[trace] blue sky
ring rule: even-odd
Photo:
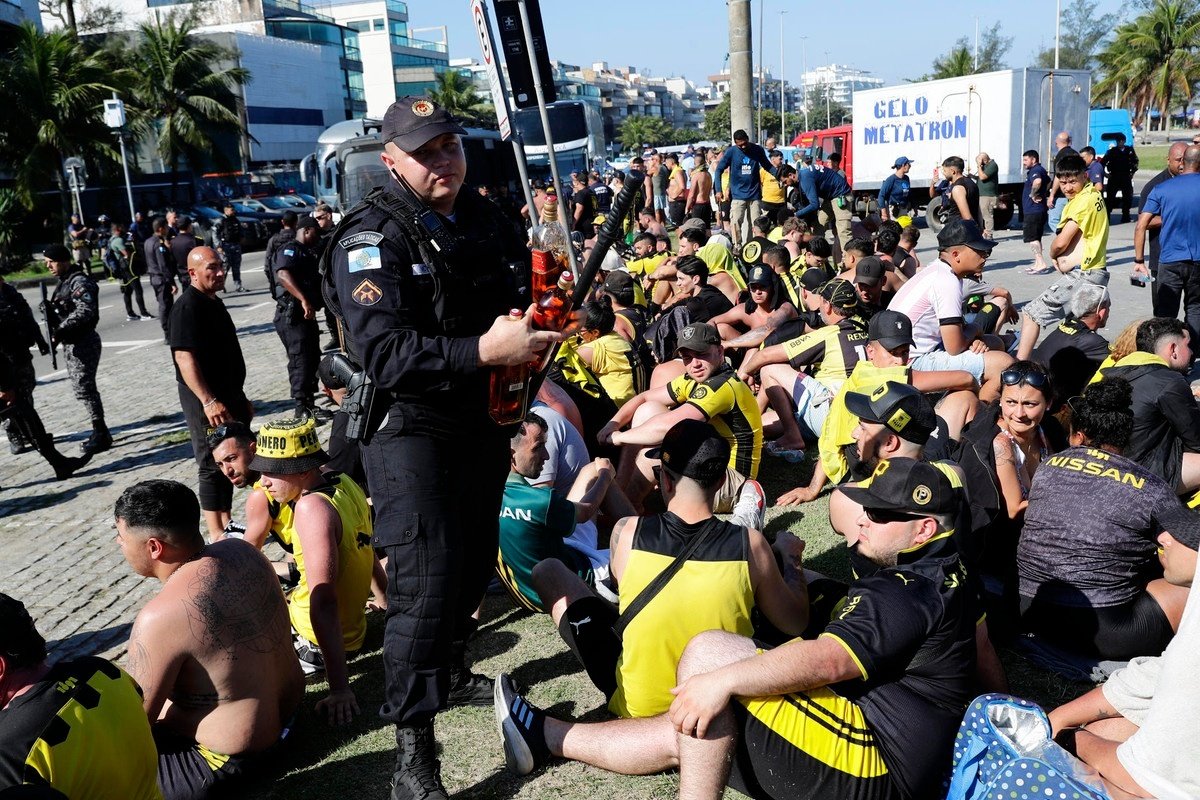
[[[834,61],[868,70],[891,84],[926,73],[933,58],[948,50],[959,36],[973,37],[977,15],[981,30],[1001,20],[1005,35],[1015,37],[1007,59],[1009,66],[1026,66],[1041,47],[1054,44],[1055,0],[909,0],[869,0],[816,3],[809,0],[753,0],[754,47],[758,48],[759,8],[763,7],[763,62],[774,74],[780,59],[780,12],[784,10],[785,69],[788,80],[799,79],[805,48],[809,68]],[[703,86],[708,75],[721,71],[727,49],[727,8],[724,0],[660,1],[648,0],[603,0],[597,3],[574,0],[541,0],[551,58],[582,65],[603,60],[612,65],[641,67],[658,76],[683,75]],[[479,49],[469,13],[469,0],[408,0],[410,27],[447,26],[451,57],[479,58]],[[1118,11],[1125,5],[1118,0],[1097,0],[1098,13]],[[806,45],[797,37],[808,36]]]

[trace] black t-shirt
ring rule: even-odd
[[[1081,393],[1100,365],[1108,357],[1110,349],[1108,341],[1077,319],[1068,316],[1033,351],[1032,358],[1048,369],[1053,381],[1056,395],[1062,402]]]
[[[863,671],[863,677],[831,685],[832,690],[860,706],[876,738],[892,778],[904,797],[915,798],[935,797],[948,770],[954,737],[967,705],[974,695],[975,630],[970,587],[952,535],[939,537],[914,550],[900,553],[897,566],[883,568],[850,584],[845,605],[821,635],[834,637],[850,652]],[[920,736],[913,735],[915,721],[919,721]]]
[[[960,176],[946,191],[946,207],[948,215],[961,217],[958,205],[953,198],[953,191],[954,187],[962,186],[966,192],[967,207],[974,221],[978,224],[982,218],[982,214],[979,203],[979,193],[977,185],[974,180],[967,176]]]
[[[169,324],[169,340],[172,351],[185,350],[193,353],[202,376],[215,396],[225,405],[244,403],[245,397],[243,388],[246,375],[246,368],[234,323],[221,300],[208,297],[192,285],[181,293],[171,312]],[[176,365],[176,378],[179,383],[185,383]]]
[[[198,240],[192,233],[182,233],[175,236],[170,240],[169,247],[173,256],[177,272],[182,276],[187,276],[187,258],[192,249],[200,245]]]
[[[572,203],[577,210],[580,206],[584,209],[578,220],[573,219],[572,230],[585,233],[589,236],[594,229],[593,221],[596,216],[596,196],[590,188],[586,187],[575,192],[572,196]]]
[[[706,322],[732,309],[733,303],[718,289],[711,285],[707,284],[702,286],[699,293],[685,301],[689,314],[689,321],[693,323],[698,322]]]

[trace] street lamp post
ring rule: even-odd
[[[826,127],[831,128],[830,91],[830,87],[828,82],[824,82],[825,99],[826,103],[827,118]],[[824,51],[826,61],[830,60],[828,51]]]
[[[131,224],[136,215],[132,192],[126,151],[124,126],[126,121],[124,105],[115,91],[112,98],[104,102],[104,116],[106,124],[113,129],[119,141],[122,164],[127,194]]]
[[[780,17],[780,116],[781,120],[780,143],[783,144],[786,137],[787,126],[786,123],[786,107],[785,103],[786,93],[786,84],[784,64],[784,16],[788,10],[780,10]]]
[[[802,94],[802,102],[804,118],[805,131],[810,130],[809,117],[809,113],[807,103],[807,63],[806,50],[807,36],[800,37],[802,44],[802,80],[801,84]]]
[[[763,60],[764,51],[763,42],[763,30],[764,10],[763,6],[764,0],[760,0],[759,23],[758,64],[757,89],[757,114],[756,131],[757,137],[753,141],[759,141],[763,140],[762,124],[762,112],[763,106],[762,97],[764,77]]]

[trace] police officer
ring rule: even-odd
[[[274,324],[288,357],[288,370],[291,393],[298,415],[317,415],[313,400],[317,390],[317,371],[320,355],[317,311],[323,307],[317,256],[314,250],[319,234],[319,224],[309,215],[297,221],[293,239],[278,246],[271,265],[271,276],[274,296],[277,302]]]
[[[1118,204],[1117,195],[1121,195],[1120,204],[1122,211],[1121,223],[1130,223],[1133,192],[1132,180],[1140,165],[1139,158],[1134,148],[1126,145],[1126,136],[1122,133],[1116,133],[1116,141],[1103,156],[1103,165],[1106,175],[1106,207],[1109,215]]]
[[[509,462],[508,431],[493,424],[488,415],[488,367],[526,363],[560,335],[532,330],[528,320],[513,322],[502,317],[519,299],[518,285],[528,276],[529,253],[515,227],[476,192],[460,192],[466,172],[460,125],[428,98],[408,96],[390,106],[382,122],[383,162],[393,178],[347,214],[335,233],[324,264],[326,298],[343,324],[348,354],[364,367],[376,390],[375,415],[363,455],[376,512],[375,545],[388,555],[388,599],[384,647],[386,685],[381,717],[397,725],[398,754],[391,798],[446,798],[435,753],[433,714],[449,705],[492,703],[490,681],[465,669],[463,646],[497,556],[499,509]]]
[[[216,249],[227,269],[233,278],[235,292],[245,292],[240,279],[240,270],[242,255],[243,232],[241,222],[237,219],[233,203],[227,202],[223,208],[224,215],[213,225],[213,238]]]
[[[36,380],[30,349],[35,344],[43,355],[49,353],[49,346],[46,342],[28,304],[20,292],[0,278],[0,412],[10,443],[10,452],[16,455],[35,448],[51,466],[59,480],[69,477],[90,459],[90,455],[71,458],[64,456],[55,449],[53,439],[46,431],[33,405],[33,393]]]
[[[51,326],[52,334],[51,347],[63,346],[67,370],[76,399],[82,401],[88,410],[92,421],[93,432],[82,445],[83,453],[91,455],[108,450],[112,445],[112,438],[105,422],[102,401],[96,385],[96,373],[101,355],[101,339],[96,330],[99,315],[97,283],[85,274],[79,265],[72,264],[70,253],[63,245],[54,244],[46,248],[44,254],[49,270],[60,280],[50,301],[52,314],[56,321]]]
[[[179,288],[176,281],[178,270],[171,247],[167,239],[168,227],[165,217],[155,217],[151,223],[152,234],[144,240],[142,247],[146,265],[146,272],[158,303],[158,317],[166,340],[169,328],[169,317]]]

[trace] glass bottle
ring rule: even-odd
[[[559,219],[557,198],[549,197],[543,206],[541,216],[541,223],[535,226],[531,232],[532,254],[532,266],[531,297],[535,303],[541,296],[554,287],[559,276],[569,263],[567,249],[571,245],[566,230]]]
[[[527,413],[530,365],[526,364],[493,367],[490,378],[489,403],[489,414],[498,425],[510,425],[521,421]],[[512,309],[507,318],[510,322],[521,322],[525,313],[519,309]]]
[[[532,313],[532,327],[537,330],[562,331],[567,325],[573,305],[572,294],[574,286],[574,276],[570,271],[564,271],[559,277],[557,284],[538,298]],[[531,365],[540,372],[545,372],[556,349],[551,345],[543,355],[537,357]]]

